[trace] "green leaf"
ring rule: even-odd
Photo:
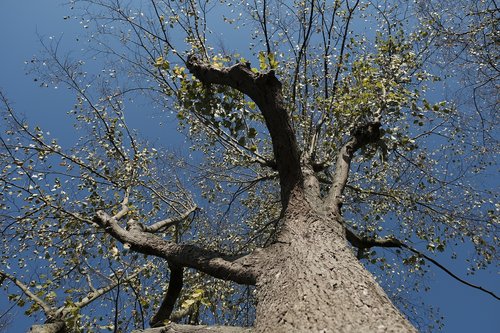
[[[166,60],[161,56],[157,57],[159,58],[156,58],[154,65],[156,67],[164,70],[168,70],[170,67],[170,65],[168,61]]]
[[[154,65],[156,67],[161,67],[163,64],[163,58],[162,56],[158,56],[160,57],[156,58]]]
[[[197,301],[193,299],[187,299],[189,300],[185,300],[181,305],[182,308],[187,308],[194,304]]]
[[[204,290],[202,289],[196,289],[191,295],[191,296],[193,299],[197,299],[201,297],[204,293]]]
[[[271,69],[276,69],[278,67],[278,63],[275,58],[275,54],[274,53],[270,53],[268,54],[269,62]]]
[[[267,70],[268,67],[267,62],[267,58],[265,52],[261,51],[258,56],[259,62],[259,64],[260,70],[264,71]]]

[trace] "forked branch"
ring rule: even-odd
[[[340,215],[340,208],[342,204],[342,196],[348,180],[350,168],[350,165],[356,151],[368,144],[373,143],[379,140],[381,135],[380,126],[381,126],[380,122],[376,121],[355,128],[351,133],[351,137],[347,143],[343,145],[338,155],[335,167],[335,171],[332,183],[326,201],[327,206],[331,208],[336,215]]]
[[[152,225],[144,226],[144,231],[148,232],[153,233],[157,232],[163,229],[166,229],[174,225],[176,225],[184,220],[192,213],[196,211],[197,207],[193,206],[177,217],[168,218],[157,222]]]
[[[241,284],[252,285],[256,284],[256,275],[249,260],[250,256],[232,256],[205,249],[189,244],[177,244],[173,242],[165,240],[144,230],[142,225],[135,221],[129,221],[128,226],[128,230],[122,228],[116,219],[103,211],[97,211],[94,221],[109,234],[122,243],[129,244],[132,251],[163,258],[176,265],[183,267],[193,268],[217,278],[233,281]]]

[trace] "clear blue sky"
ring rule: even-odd
[[[71,137],[73,131],[65,114],[73,106],[74,96],[66,89],[40,88],[30,75],[25,75],[26,70],[24,62],[37,54],[41,47],[37,34],[45,38],[52,36],[62,39],[63,48],[76,53],[82,46],[75,41],[82,28],[76,20],[66,20],[62,18],[70,13],[67,7],[62,6],[63,0],[0,0],[0,38],[2,45],[0,56],[0,88],[9,98],[16,110],[25,114],[32,123],[36,123],[48,130],[63,143]],[[445,318],[445,326],[442,332],[452,333],[463,332],[500,332],[500,302],[481,292],[462,285],[437,269],[432,268],[433,274],[430,274],[428,284],[432,290],[422,294],[423,300],[441,309],[441,313]],[[446,255],[438,259],[461,277],[500,293],[499,275],[492,266],[491,272],[483,272],[466,278],[466,266],[458,260],[453,262]],[[23,315],[23,310],[16,309],[17,313],[10,332],[14,333],[25,332],[30,323]],[[158,128],[158,121],[149,121],[152,130],[148,132],[152,140],[166,131]],[[0,315],[7,307],[7,295],[0,289]],[[166,139],[165,134],[157,139]],[[170,135],[167,140],[173,140]],[[132,128],[134,123],[130,122]]]

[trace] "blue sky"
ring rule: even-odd
[[[75,40],[83,27],[75,20],[66,20],[62,18],[71,13],[66,7],[62,6],[63,0],[0,0],[0,39],[2,43],[2,50],[0,54],[0,88],[8,97],[17,111],[25,114],[32,124],[37,124],[49,131],[63,143],[72,137],[72,128],[66,112],[73,107],[74,96],[66,89],[41,88],[38,83],[33,81],[33,77],[25,74],[26,70],[24,62],[37,54],[41,47],[39,37],[46,39],[51,37],[62,38],[62,48],[77,53],[82,45]],[[432,290],[421,295],[424,301],[441,309],[441,313],[445,318],[445,326],[442,332],[497,332],[500,325],[500,303],[490,296],[460,284],[433,266],[428,277],[428,284]],[[445,255],[437,258],[456,274],[474,283],[498,292],[500,288],[498,274],[492,267],[490,272],[482,272],[470,277],[466,277],[466,266],[459,260],[452,261]],[[165,128],[158,127],[158,122],[153,119],[153,111],[148,116],[148,135],[151,140],[167,140],[172,144],[171,140],[175,135],[165,135]],[[18,314],[14,319],[10,333],[25,332],[30,323],[23,314],[23,310],[16,310]],[[0,315],[7,307],[7,295],[0,290]],[[129,118],[131,126],[135,126],[132,114]],[[176,144],[182,143],[182,139],[176,139]],[[460,253],[466,257],[466,248]],[[170,130],[174,126],[167,126]]]

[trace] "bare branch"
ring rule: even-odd
[[[152,225],[148,226],[144,226],[144,231],[147,232],[154,233],[160,230],[168,228],[171,226],[175,225],[186,219],[191,213],[195,212],[198,207],[194,206],[189,209],[179,216],[174,218],[168,218],[161,221],[157,222]]]
[[[299,75],[300,66],[302,59],[305,55],[308,44],[310,39],[311,31],[313,25],[314,11],[315,6],[314,5],[314,0],[311,0],[311,4],[309,8],[309,18],[307,24],[307,28],[305,27],[305,23],[303,23],[304,34],[304,38],[303,42],[300,47],[296,61],[294,75],[293,74],[294,79],[292,85],[292,104],[295,104],[296,98],[297,90]]]
[[[123,200],[121,203],[121,209],[118,213],[114,215],[114,218],[118,220],[120,219],[128,213],[129,209],[128,205],[129,201],[130,191],[130,187],[128,187],[125,192],[125,195]]]
[[[175,303],[179,296],[183,286],[183,268],[179,266],[173,264],[169,264],[170,270],[170,279],[168,287],[167,292],[160,306],[155,315],[151,318],[150,323],[150,327],[155,327],[162,326],[165,320],[168,320],[170,317],[174,308]]]
[[[344,54],[347,47],[349,31],[350,26],[353,16],[354,12],[358,6],[361,1],[357,0],[356,1],[353,7],[350,7],[348,0],[346,3],[348,11],[348,14],[345,20],[345,24],[344,29],[342,36],[342,40],[337,64],[333,81],[332,92],[332,97],[330,101],[329,106],[326,110],[332,109],[334,101],[337,99],[336,94],[338,86],[340,82],[340,74],[343,69],[344,65],[345,56]],[[320,119],[315,128],[314,134],[311,139],[310,151],[309,153],[311,157],[317,147],[322,127],[327,118],[327,113],[323,113]],[[332,15],[332,21],[329,30],[328,34],[329,38],[331,37],[331,33],[333,26],[335,13],[338,9],[337,4],[335,4],[334,11]],[[326,76],[327,72],[325,70],[325,86],[327,86],[327,80]],[[325,93],[327,93],[328,89],[325,89]],[[330,44],[330,40],[329,41],[328,48]]]
[[[263,1],[262,19],[260,20],[264,33],[265,38],[267,55],[269,56],[271,53],[270,40],[268,34],[267,15],[267,5],[266,0]]]
[[[356,151],[367,144],[375,142],[380,139],[380,122],[373,122],[356,128],[352,131],[350,140],[345,144],[343,146],[338,154],[333,181],[326,200],[327,206],[331,207],[334,213],[340,215],[340,208],[342,204],[342,196],[348,179],[351,161]]]
[[[473,288],[477,289],[490,295],[500,301],[500,297],[493,292],[482,287],[471,283],[459,277],[444,266],[434,259],[408,245],[395,238],[387,237],[389,238],[379,239],[371,237],[361,237],[357,235],[346,227],[346,239],[355,247],[362,251],[373,247],[396,248],[404,248],[431,262],[450,276],[461,283]]]
[[[233,281],[241,284],[252,285],[256,284],[256,275],[249,260],[249,256],[231,256],[197,247],[198,246],[187,244],[175,244],[143,230],[143,226],[137,222],[129,221],[129,230],[122,229],[117,220],[103,211],[98,211],[93,221],[101,226],[105,231],[116,239],[123,243],[130,244],[131,250],[149,255],[153,255],[167,260],[179,266],[193,268],[220,279]]]
[[[434,259],[415,249],[405,244],[402,244],[401,246],[416,254],[421,257],[425,258],[431,262],[450,276],[461,283],[473,288],[477,289],[490,295],[496,299],[500,301],[500,297],[491,291],[487,290],[480,286],[471,283],[464,280],[453,273],[441,264]]]

